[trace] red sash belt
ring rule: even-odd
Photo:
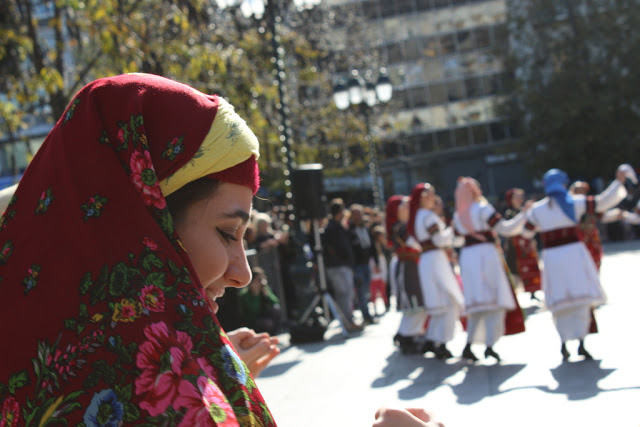
[[[402,247],[397,249],[396,254],[399,261],[408,262],[418,262],[420,256],[420,252],[415,249],[407,247]]]
[[[541,233],[541,237],[543,244],[544,248],[550,248],[554,247],[568,244],[580,241],[578,233],[578,229],[575,225],[570,227],[556,229]]]
[[[422,249],[422,253],[427,252],[431,250],[438,249],[438,247],[429,239],[420,242]]]
[[[486,239],[484,240],[479,239],[471,235],[465,235],[465,240],[464,247],[472,246],[477,244],[486,243],[494,243],[494,235],[492,231],[483,231],[481,232],[476,232],[475,234],[483,236]]]

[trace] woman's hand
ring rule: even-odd
[[[375,414],[376,419],[372,427],[445,427],[443,424],[434,419],[433,415],[421,408],[395,408],[381,407]]]
[[[267,333],[257,333],[249,328],[244,327],[226,333],[240,357],[248,367],[254,378],[258,377],[262,370],[281,352],[277,346],[278,342],[278,337],[272,337]]]

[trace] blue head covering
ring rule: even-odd
[[[545,193],[556,201],[563,211],[572,221],[576,222],[574,204],[572,196],[568,192],[567,187],[569,183],[569,179],[566,173],[559,169],[549,169],[544,175],[544,183]]]

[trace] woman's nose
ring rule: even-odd
[[[234,249],[230,256],[230,261],[226,276],[229,280],[233,281],[233,286],[238,287],[243,287],[248,285],[251,279],[251,273],[247,258],[244,249],[241,245],[236,245],[239,247]]]

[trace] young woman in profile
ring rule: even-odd
[[[247,330],[233,344],[216,319],[217,301],[228,287],[245,287],[251,277],[242,242],[259,182],[257,139],[227,101],[165,78],[141,73],[98,79],[81,89],[54,127],[24,175],[0,222],[0,305],[0,322],[8,327],[0,329],[0,340],[12,349],[0,353],[0,402],[3,408],[1,424],[20,425],[70,424],[99,425],[169,425],[274,426],[275,422],[254,381],[249,368],[237,354],[254,350],[261,341],[268,351],[257,350],[262,368],[277,352],[269,338],[260,339]],[[423,417],[408,410],[381,410],[378,426],[391,426],[390,416],[402,417],[406,426],[427,425]]]

